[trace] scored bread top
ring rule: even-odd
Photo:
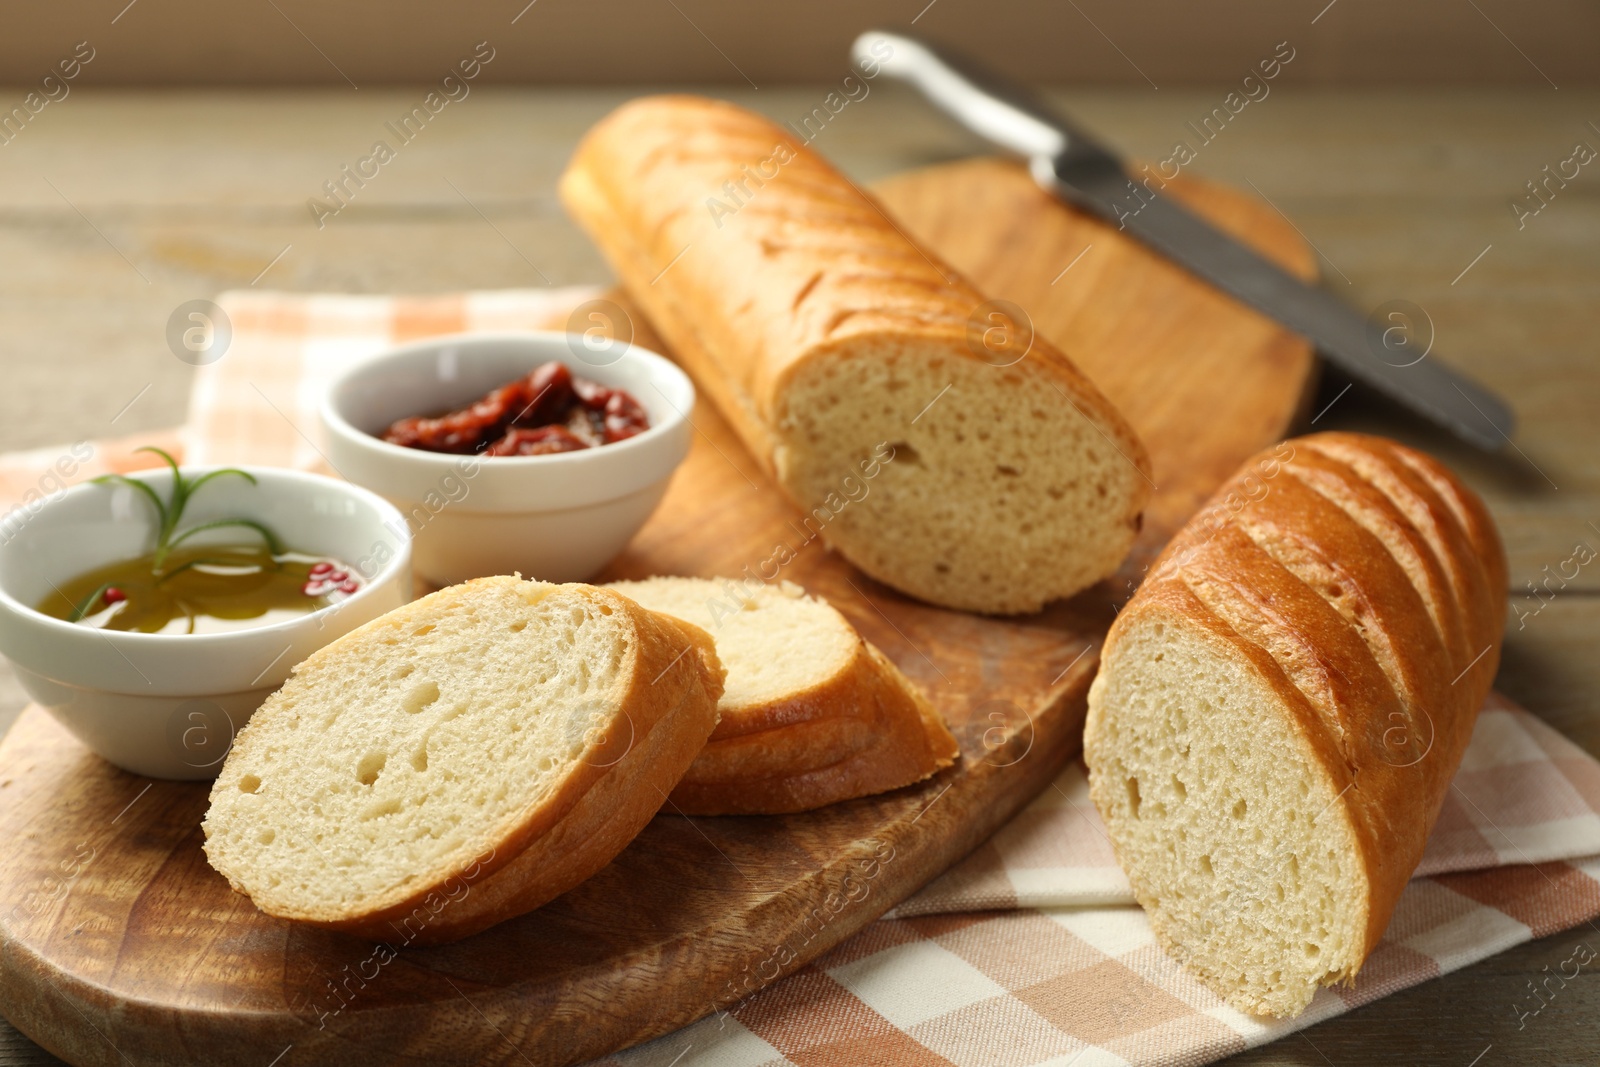
[[[649,819],[714,725],[722,675],[707,635],[605,590],[497,577],[442,590],[357,628],[304,661],[240,732],[212,791],[205,827],[208,860],[269,914],[374,933],[373,924],[408,912],[416,902],[452,883],[493,879],[533,844],[578,814],[615,766],[633,779],[607,808],[629,807],[634,821],[609,836],[616,851]],[[637,769],[622,758],[662,730],[690,735],[676,766]],[[437,922],[434,937],[471,917],[478,928],[506,915],[478,915],[476,898]],[[534,903],[502,886],[492,896]],[[560,873],[564,856],[547,855],[545,866]],[[584,856],[583,878],[605,857]]]
[[[951,341],[951,352],[980,362],[967,345],[968,319],[987,298],[954,269],[905,235],[873,198],[783,127],[731,103],[684,94],[637,98],[614,111],[585,136],[560,184],[563,198],[585,223],[590,211],[608,216],[616,227],[604,240],[626,241],[633,253],[661,266],[679,260],[658,282],[682,310],[714,309],[716,313],[654,322],[675,342],[673,333],[691,328],[721,374],[707,385],[730,384],[757,420],[769,425],[776,421],[780,382],[797,363],[855,337],[925,337]],[[1133,455],[1143,449],[1121,416],[1068,359],[1042,338],[1036,338],[1029,358],[1071,390],[1073,398]],[[762,283],[731,290],[729,278],[758,278]],[[634,290],[633,295],[648,304],[652,294]]]
[[[1316,988],[1281,984],[1298,967],[1327,981],[1351,979],[1379,939],[1423,850],[1496,669],[1504,620],[1507,578],[1504,551],[1483,503],[1432,459],[1385,439],[1349,433],[1325,433],[1292,440],[1252,458],[1174,538],[1108,633],[1101,672],[1091,691],[1085,748],[1096,798],[1133,883],[1164,943],[1246,1011],[1298,1011]],[[1184,803],[1163,789],[1202,756],[1189,739],[1172,740],[1182,756],[1136,751],[1130,738],[1158,734],[1132,717],[1142,679],[1170,669],[1159,660],[1209,646],[1237,664],[1243,694],[1245,674],[1260,680],[1273,699],[1229,713],[1274,727],[1287,720],[1294,750],[1277,752],[1271,773],[1304,765],[1313,780],[1277,797],[1285,840],[1316,827],[1326,842],[1348,832],[1349,853],[1338,858],[1342,890],[1358,897],[1343,914],[1354,924],[1346,940],[1307,938],[1307,958],[1237,964],[1252,950],[1195,943],[1204,909],[1174,890],[1187,872],[1167,864],[1191,845],[1144,842],[1138,813]],[[1207,812],[1192,848],[1203,849],[1245,831],[1246,824]],[[1215,882],[1216,908],[1245,908],[1253,898],[1241,887]],[[1227,857],[1206,855],[1204,871],[1228,872]],[[1259,754],[1223,748],[1222,758],[1248,764]],[[1294,855],[1306,872],[1324,857]],[[1292,808],[1317,798],[1298,823]]]
[[[1263,452],[1267,467],[1249,463],[1214,499],[1233,494],[1244,501],[1220,529],[1204,521],[1185,526],[1152,568],[1150,583],[1181,582],[1241,638],[1267,650],[1299,700],[1304,733],[1322,752],[1328,773],[1347,797],[1364,845],[1363,862],[1378,894],[1395,899],[1417,863],[1498,664],[1507,589],[1504,549],[1482,502],[1430,458],[1384,438],[1348,433],[1324,433],[1287,441],[1286,452]],[[1377,908],[1367,933],[1370,949],[1387,923],[1389,908]]]
[[[1112,573],[1127,553],[1150,490],[1150,462],[1133,429],[1063,353],[1019,324],[997,329],[985,298],[971,283],[905,235],[876,201],[785,129],[734,105],[687,95],[637,99],[616,110],[586,135],[560,184],[563,203],[592,236],[664,339],[821,538],[869,574],[913,596],[950,607],[994,613],[1035,611]]]

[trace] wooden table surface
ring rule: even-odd
[[[42,113],[0,153],[0,450],[159,429],[182,421],[191,371],[167,349],[166,322],[178,304],[239,286],[371,292],[538,286],[604,280],[607,270],[557,206],[553,183],[581,131],[627,95],[621,91],[481,90],[445,109],[319,230],[306,201],[391,134],[383,126],[420,103],[424,90],[97,93],[85,87]],[[1470,371],[1509,397],[1523,420],[1515,451],[1494,460],[1476,455],[1337,381],[1323,386],[1317,427],[1381,431],[1436,453],[1490,501],[1510,549],[1513,609],[1498,687],[1598,756],[1600,749],[1600,562],[1536,600],[1527,586],[1600,548],[1600,188],[1590,165],[1519,222],[1511,202],[1584,143],[1600,148],[1600,93],[1565,89],[1309,94],[1280,86],[1199,149],[1193,172],[1253,187],[1289,216],[1321,254],[1326,285],[1365,311],[1399,299],[1424,309],[1436,332],[1434,355]],[[1568,957],[1580,940],[1600,949],[1600,930],[1587,927],[1526,945],[1228,1061],[1237,1064],[1470,1064],[1595,1062],[1600,977],[1588,970],[1519,1028],[1514,1009],[1530,977]],[[890,86],[876,85],[826,127],[815,143],[860,181],[982,150]],[[1131,155],[1163,159],[1225,92],[1169,89],[1062,94],[1069,112]],[[797,119],[821,103],[828,86],[730,94],[780,120]],[[59,1062],[0,1022],[0,1067]],[[0,676],[0,728],[8,726],[24,699],[7,669]]]

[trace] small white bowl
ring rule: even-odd
[[[320,409],[328,461],[341,476],[381,494],[405,513],[413,535],[416,570],[427,582],[443,587],[477,577],[519,572],[525,577],[558,582],[588,580],[618,554],[655,509],[690,445],[695,390],[687,375],[667,359],[637,346],[617,344],[597,355],[584,347],[582,336],[558,332],[527,332],[445,336],[395,349],[348,370],[330,385]],[[551,360],[565,363],[573,374],[628,391],[648,412],[651,428],[623,441],[571,452],[525,457],[478,457],[436,453],[389,444],[378,436],[396,419],[458,409]]]
[[[286,622],[215,634],[154,634],[103,630],[49,617],[34,609],[56,586],[90,569],[150,552],[156,521],[150,502],[135,489],[117,484],[79,485],[43,507],[0,544],[0,652],[10,659],[25,690],[95,753],[132,773],[170,779],[200,780],[215,777],[238,729],[300,661],[335,638],[411,600],[410,548],[403,516],[374,493],[326,477],[274,468],[247,467],[258,483],[228,477],[209,482],[185,507],[180,529],[209,520],[242,517],[267,523],[291,550],[336,558],[354,567],[363,579],[360,589],[338,603]],[[171,485],[170,470],[134,473],[165,501]],[[238,530],[200,533],[185,544],[237,542]],[[205,472],[203,468],[183,468],[186,478]]]

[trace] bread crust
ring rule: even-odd
[[[724,674],[709,634],[689,623],[645,609],[617,593],[583,584],[550,586],[546,596],[573,595],[601,603],[628,618],[635,636],[632,677],[610,723],[586,740],[583,756],[550,798],[520,814],[516,824],[494,831],[488,851],[420,873],[411,884],[367,901],[357,910],[338,914],[292,913],[274,907],[273,915],[399,944],[438,944],[456,940],[538,907],[590,877],[625,847],[649,821],[715,727]],[[493,576],[442,590],[367,624],[403,630],[415,611],[439,598],[466,597],[474,587],[491,583],[521,583],[517,578]],[[338,656],[338,641],[315,654],[314,660]],[[618,744],[628,746],[623,757],[614,756]],[[249,745],[248,726],[238,742]]]
[[[1252,458],[1174,538],[1107,634],[1101,678],[1121,669],[1118,640],[1132,628],[1157,617],[1204,631],[1247,659],[1280,699],[1267,713],[1287,717],[1311,754],[1335,812],[1352,829],[1363,910],[1362,945],[1350,967],[1328,974],[1324,981],[1352,979],[1380,939],[1426,844],[1497,668],[1507,595],[1505,551],[1483,502],[1433,460],[1384,438],[1329,432],[1297,439]],[[1104,814],[1112,811],[1110,784],[1096,781],[1095,766],[1108,758],[1106,686],[1097,681],[1090,694],[1085,746],[1096,802]],[[1161,919],[1161,891],[1134,868],[1127,873],[1164,946],[1181,960],[1190,956]],[[1203,975],[1219,993],[1246,1010],[1264,1010],[1214,975]]]
[[[824,682],[781,700],[724,715],[714,734],[670,795],[674,807],[689,815],[782,814],[802,812],[840,801],[880,793],[917,782],[950,765],[960,753],[954,738],[931,705],[890,661],[860,637],[849,665]]]
[[[930,360],[982,363],[967,341],[971,317],[986,300],[968,281],[907,238],[873,199],[779,126],[732,105],[689,95],[636,99],[608,116],[583,139],[559,186],[564,205],[601,248],[627,288],[768,473],[803,511],[816,505],[797,487],[799,460],[784,439],[789,386],[801,372],[871,346],[916,350]],[[1048,600],[1071,594],[1114,570],[1130,546],[1149,492],[1150,463],[1144,447],[1122,416],[1063,354],[1039,336],[1024,361],[1007,368],[1019,397],[1062,395],[1129,463],[1116,465],[1111,490],[1122,507],[1095,543],[1073,546],[1083,559],[1070,578],[1045,572],[1003,594],[978,588],[979,582],[932,583],[864,549],[872,534],[837,524],[822,531],[824,540],[869,574],[912,595],[951,607],[995,613],[1036,611]],[[735,227],[707,210],[708,196],[727,196],[725,181],[751,183],[761,178]],[[781,158],[781,181],[764,169],[753,179],[750,166]],[[1036,486],[1039,510],[1054,506]]]

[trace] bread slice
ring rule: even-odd
[[[1129,424],[1064,354],[903,233],[878,203],[782,127],[731,104],[687,95],[631,100],[586,135],[559,186],[564,205],[598,245],[651,322],[797,508],[808,531],[875,578],[920,599],[953,608],[991,613],[1033,612],[1114,572],[1132,543],[1150,489],[1148,457]]]
[[[1287,442],[1248,463],[1174,539],[1110,630],[1090,694],[1084,746],[1093,796],[1117,853],[1162,945],[1232,1006],[1256,1014],[1297,1015],[1321,985],[1352,981],[1381,937],[1424,848],[1497,667],[1508,583],[1503,549],[1483,503],[1433,460],[1383,439],[1351,434],[1322,434]]]
[[[430,944],[456,940],[544,903],[578,884],[611,860],[647,824],[715,727],[723,674],[709,636],[693,626],[653,613],[610,590],[493,577],[441,590],[344,635],[307,659],[241,730],[215,784],[204,824],[206,853],[213,867],[269,914],[351,932],[395,944]]]
[[[799,812],[912,784],[951,764],[958,754],[957,743],[930,704],[891,662],[861,637],[835,608],[788,582],[750,588],[730,580],[661,577],[609,586],[649,609],[693,623],[712,635],[728,676],[720,705],[721,719],[710,740],[671,794],[672,803],[687,814],[764,814]]]

